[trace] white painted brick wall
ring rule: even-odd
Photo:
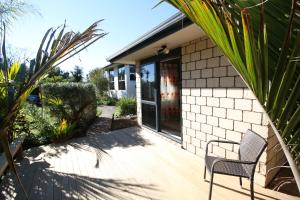
[[[227,67],[217,67],[219,68],[214,68],[213,71],[213,76],[216,77],[225,77],[227,74]]]
[[[227,87],[225,88],[232,87],[230,88],[234,87],[234,77],[221,77],[220,80],[220,87]]]
[[[231,119],[237,121],[242,121],[243,117],[242,116],[242,112],[241,110],[231,109],[227,109],[227,119]]]
[[[207,120],[207,116],[202,114],[196,114],[196,121],[202,123],[206,123],[207,122],[206,118]]]
[[[221,51],[206,37],[202,37],[197,40],[183,44],[181,51],[182,55],[181,59],[182,63],[181,70],[182,83],[181,98],[182,102],[181,106],[182,128],[182,146],[190,152],[200,156],[204,156],[207,141],[214,139],[232,140],[240,143],[243,133],[248,129],[252,129],[263,137],[268,138],[268,133],[267,128],[268,122],[262,113],[262,110],[255,97],[249,89],[247,89],[241,78],[225,56],[223,56]],[[213,147],[213,154],[232,159],[237,159],[238,145],[219,144]],[[258,184],[263,184],[266,179],[265,174],[267,167],[267,154],[265,151],[263,157],[260,161],[255,180]],[[140,79],[138,69],[137,71],[137,97],[141,97],[140,88]],[[141,121],[141,104],[138,100],[137,110],[138,120]],[[257,177],[260,178],[256,181]]]
[[[243,121],[246,122],[254,124],[256,124],[260,125],[262,121],[262,113],[258,113],[247,111],[243,111]]]
[[[207,124],[201,124],[201,131],[205,133],[212,134],[212,126]]]
[[[187,96],[187,103],[190,104],[195,104],[196,97],[192,96]]]
[[[212,69],[203,69],[202,72],[202,76],[200,77],[204,78],[208,78],[212,77],[212,71],[213,73]]]
[[[225,129],[232,130],[233,130],[233,120],[228,119],[224,119],[220,118],[219,121],[219,126]]]
[[[197,61],[196,64],[196,69],[205,69],[207,66],[207,61],[205,60],[199,60],[201,61]]]
[[[213,96],[216,97],[226,97],[227,94],[226,89],[220,88],[214,88],[213,91]]]
[[[219,98],[211,97],[207,97],[207,106],[218,107],[219,107],[220,103],[219,102]]]
[[[220,56],[224,55],[223,54],[219,48],[218,47],[214,47],[213,50],[213,56],[215,57]]]
[[[222,128],[217,127],[213,127],[213,135],[214,135],[220,138],[225,139],[225,134],[226,130]]]
[[[218,118],[213,116],[207,116],[207,124],[217,127],[218,125]]]
[[[182,72],[182,79],[186,79],[184,80],[189,79],[191,78],[191,72],[189,71],[185,72]]]
[[[206,49],[207,47],[206,42],[207,44],[206,40],[202,40],[202,42],[200,39],[200,41],[196,43],[196,50],[198,51]]]
[[[252,110],[252,102],[251,100],[243,99],[236,99],[235,102],[235,109],[239,110],[243,110],[250,111]]]
[[[227,66],[231,65],[227,58],[225,56],[221,56],[220,62],[220,66]]]
[[[234,99],[226,98],[220,98],[220,107],[225,108],[233,108],[234,106]]]
[[[213,107],[213,116],[223,118],[227,117],[226,116],[226,109],[225,108],[221,108]]]
[[[197,79],[196,82],[196,87],[198,88],[202,88],[206,87],[206,79]]]
[[[201,70],[194,70],[192,74],[191,72],[191,78],[194,79],[201,78]]]
[[[196,104],[199,105],[207,105],[206,100],[208,99],[205,97],[203,97],[199,95],[200,96],[196,97]]]
[[[212,56],[212,48],[208,48],[210,49],[201,50],[201,59],[205,59],[213,57]]]
[[[212,97],[212,89],[210,88],[202,88],[201,91],[201,96],[206,97]]]
[[[194,88],[192,89],[191,90],[191,96],[199,97],[200,96],[201,90],[198,88]]]
[[[191,105],[191,112],[195,113],[200,114],[201,108],[199,105]]]
[[[231,140],[229,141],[240,142],[242,137],[242,134],[239,132],[228,130],[226,130],[226,139]]]
[[[214,57],[212,58],[211,58],[207,60],[207,67],[209,68],[213,68],[221,66],[220,65],[220,57]]]
[[[210,88],[219,88],[220,86],[219,82],[219,78],[208,78],[207,81],[207,87]]]
[[[201,114],[208,115],[206,116],[211,116],[212,114],[212,107],[206,106],[201,106]]]
[[[238,121],[234,121],[234,131],[245,132],[247,131],[245,130],[251,129],[251,124],[249,123],[242,122]]]
[[[231,88],[227,90],[227,97],[230,98],[243,98],[243,92],[244,90],[240,88]]]

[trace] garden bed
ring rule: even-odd
[[[112,130],[114,130],[126,128],[136,126],[138,126],[137,119],[136,115],[127,115],[129,116],[120,117],[116,118],[115,116],[112,121],[112,127],[111,125]]]

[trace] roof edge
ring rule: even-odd
[[[156,26],[152,29],[144,34],[134,41],[130,43],[126,46],[114,54],[108,57],[107,60],[107,61],[112,62],[117,58],[121,56],[127,52],[133,49],[147,40],[151,39],[151,38],[175,24],[185,19],[188,19],[180,12],[177,13],[158,25]],[[192,24],[192,22],[188,23],[191,24]]]

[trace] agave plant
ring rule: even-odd
[[[18,113],[18,112],[29,95],[33,90],[47,75],[50,70],[85,49],[98,40],[106,35],[102,30],[98,28],[100,21],[97,21],[81,33],[76,33],[72,31],[65,32],[65,25],[55,29],[49,29],[44,36],[39,48],[35,59],[31,61],[28,70],[25,65],[23,65],[16,63],[9,65],[6,55],[5,40],[5,34],[2,43],[2,52],[3,58],[0,64],[0,104],[1,102],[0,111],[0,138],[9,166],[17,177],[17,172],[10,152],[7,132],[9,128],[14,121]],[[5,33],[5,25],[4,23],[3,27],[4,33]],[[19,178],[18,179],[19,183],[22,185]]]
[[[253,92],[264,109],[275,132],[291,167],[300,192],[300,181],[299,170],[296,166],[300,164],[300,71],[299,63],[300,53],[300,0],[249,0],[245,1],[235,0],[163,0],[176,7],[201,28],[216,45],[222,50],[248,86]]]

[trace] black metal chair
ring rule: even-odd
[[[206,179],[206,168],[211,175],[209,196],[209,200],[211,200],[214,173],[226,175],[237,176],[240,178],[240,186],[242,186],[242,177],[250,179],[251,200],[254,200],[254,190],[253,185],[255,170],[257,164],[260,157],[267,145],[267,143],[264,138],[254,132],[248,129],[245,134],[240,143],[230,141],[212,140],[207,143],[206,148],[205,160],[204,179]],[[208,155],[208,148],[210,143],[225,143],[236,144],[240,145],[238,155],[240,160],[235,160],[222,158]]]

